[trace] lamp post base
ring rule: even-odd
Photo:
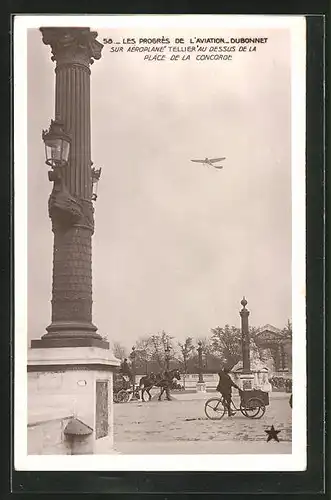
[[[91,323],[85,322],[80,323],[67,321],[68,322],[54,322],[46,328],[47,332],[39,339],[31,341],[31,348],[81,347],[99,347],[103,349],[109,349],[109,342],[103,338],[97,332],[97,327]]]
[[[50,348],[58,348],[81,347],[96,347],[104,349],[109,349],[109,343],[101,337],[97,338],[89,336],[63,337],[59,336],[58,338],[52,337],[47,337],[47,333],[43,338],[39,339],[31,340],[31,349]]]

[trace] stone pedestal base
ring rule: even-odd
[[[254,387],[254,378],[255,380],[254,374],[246,374],[242,373],[241,375],[240,373],[240,385],[242,390],[252,390]]]
[[[204,392],[205,394],[206,390],[206,386],[205,382],[198,382],[196,386],[196,392]]]
[[[30,349],[28,355],[28,454],[101,454],[113,452],[113,371],[120,363],[109,350],[96,347],[67,347],[65,348],[46,348]]]

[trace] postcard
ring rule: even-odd
[[[203,15],[16,16],[14,26],[15,326],[15,408],[14,412],[15,466],[16,470],[273,471],[303,471],[306,467],[305,171],[305,103],[306,45],[304,17]]]

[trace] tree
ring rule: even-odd
[[[292,338],[292,323],[290,319],[288,319],[286,326],[281,330],[282,334],[286,337],[288,338]]]
[[[217,327],[211,330],[212,334],[211,339],[211,352],[218,355],[222,364],[225,365],[231,369],[235,365],[242,359],[242,338],[241,329],[227,324],[223,327]],[[258,352],[254,339],[256,333],[258,329],[254,327],[250,327],[249,331],[251,340],[250,345],[250,350]]]
[[[136,342],[136,350],[135,350],[137,358],[137,362],[141,365],[141,367],[146,374],[149,372],[148,366],[151,361],[152,357],[152,353],[150,344],[148,336],[140,339]]]
[[[202,345],[203,353],[207,355],[207,354],[211,354],[212,350],[211,344],[211,340],[207,337],[199,337],[198,340]]]
[[[225,325],[224,328],[218,326],[218,327],[212,329],[211,344],[212,351],[219,356],[222,364],[226,365],[231,368],[240,360],[242,356],[241,339],[241,330],[238,328],[233,326]]]
[[[149,341],[151,352],[151,354],[152,360],[156,362],[159,368],[159,369],[163,369],[164,365],[164,350],[162,341],[160,337],[160,335],[156,335],[154,334],[150,336]]]
[[[175,359],[174,347],[173,342],[173,337],[168,334],[163,330],[161,333],[149,335],[137,341],[136,345],[137,349],[137,353],[144,362],[149,364],[150,363],[152,367],[157,367],[152,370],[161,371],[165,370],[166,366],[166,354],[168,346],[169,348],[169,358],[173,360]]]
[[[114,340],[112,343],[112,348],[114,356],[119,359],[122,360],[127,357],[127,351],[126,347],[122,345],[119,341]]]

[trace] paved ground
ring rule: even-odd
[[[177,400],[169,401],[152,401],[147,403],[135,402],[114,405],[115,415],[115,446],[118,451],[125,453],[218,453],[291,453],[291,409],[288,402],[290,395],[281,393],[271,394],[270,403],[263,418],[254,420],[246,418],[239,412],[233,417],[224,416],[221,421],[210,421],[204,414],[204,400],[214,395],[209,394],[174,394]],[[273,442],[267,443],[265,430],[272,426],[282,431],[278,435],[280,443]],[[235,398],[236,403],[240,401]]]

